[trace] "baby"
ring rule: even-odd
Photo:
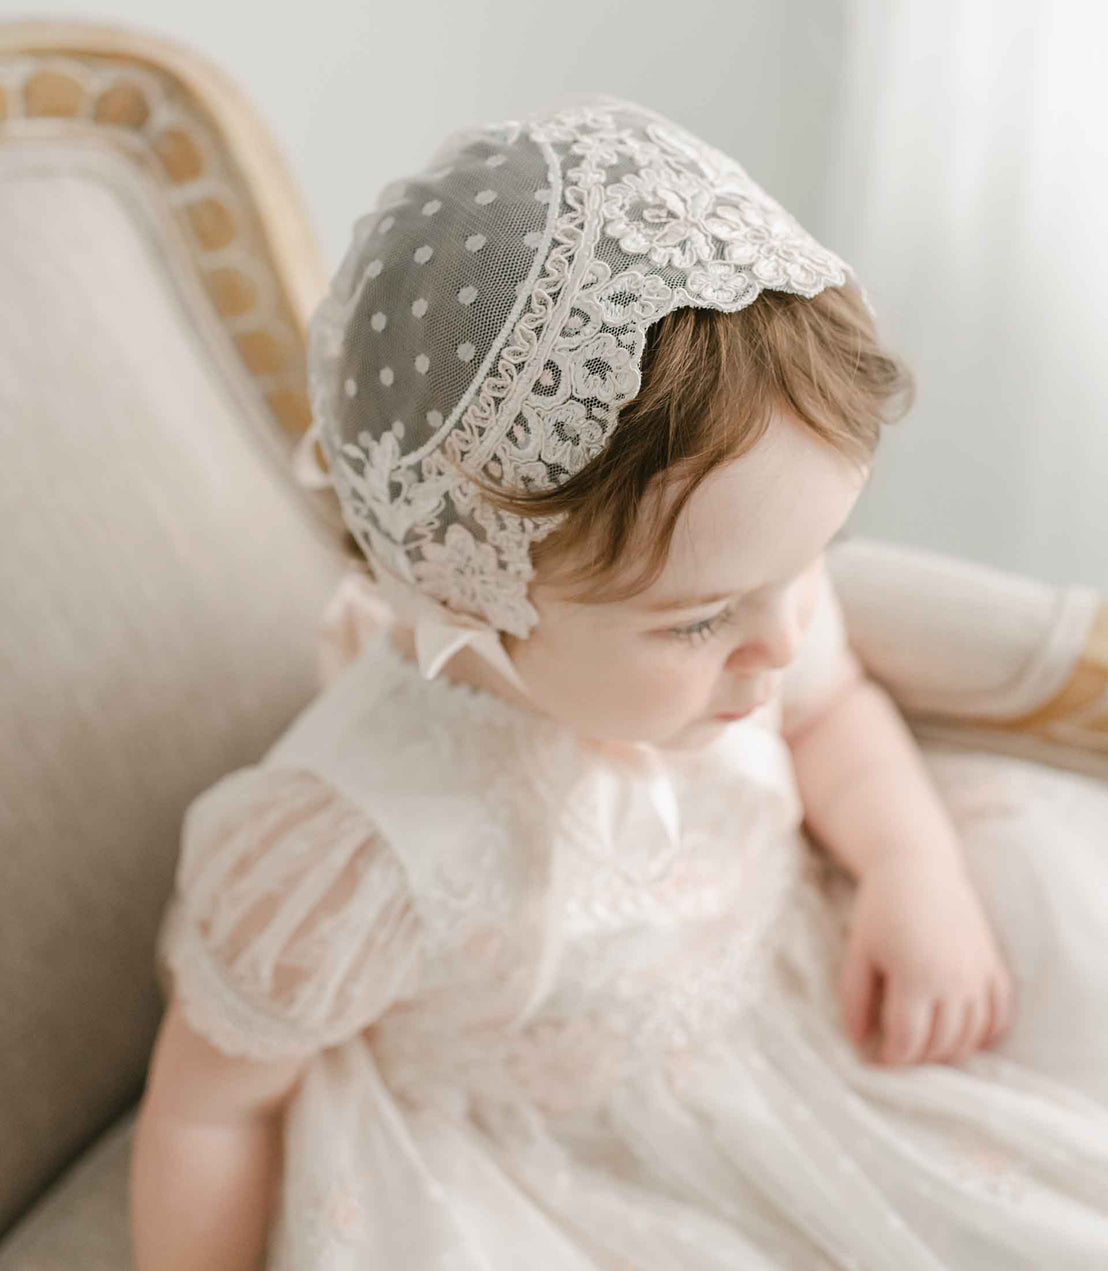
[[[1013,1206],[1005,1229],[942,1190],[1008,1161],[1000,1128],[980,1113],[982,1078],[956,1068],[1006,1030],[1013,986],[951,821],[899,711],[851,653],[824,558],[867,482],[888,403],[911,395],[909,373],[877,344],[870,309],[842,262],[815,242],[730,159],[648,109],[600,97],[531,119],[454,134],[423,174],[388,188],[356,237],[311,328],[314,429],[350,529],[373,571],[365,594],[387,617],[259,764],[229,775],[190,806],[163,947],[174,989],[155,1049],[132,1158],[133,1228],[138,1271],[371,1268],[690,1268],[1011,1266],[1037,1212]],[[849,922],[826,890],[821,853],[851,880]],[[904,1109],[872,1078],[883,1065],[902,1069]],[[1078,1132],[1057,1108],[1050,1150]]]

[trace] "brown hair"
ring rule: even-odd
[[[864,471],[873,459],[883,423],[897,421],[911,407],[915,385],[908,366],[879,346],[871,316],[857,287],[849,281],[809,298],[767,289],[738,313],[687,307],[672,311],[649,328],[641,364],[641,391],[623,407],[608,444],[587,466],[555,490],[521,492],[487,491],[491,503],[525,517],[565,516],[563,521],[531,548],[534,568],[563,565],[571,554],[583,558],[567,579],[586,586],[581,601],[624,598],[650,586],[663,568],[679,514],[698,485],[716,467],[749,451],[767,431],[774,408],[785,405],[817,435]],[[640,569],[619,588],[611,578],[648,502],[649,542]],[[677,481],[676,495],[663,510],[659,477],[664,472]],[[899,397],[900,407],[885,415],[886,402]]]

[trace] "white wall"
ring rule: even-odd
[[[874,474],[851,519],[852,529],[1029,573],[1059,583],[1083,582],[1108,592],[1108,303],[1105,210],[1108,199],[1108,83],[1102,59],[1108,36],[1108,10],[1076,0],[845,0],[842,112],[820,224],[827,242],[855,266],[866,283],[886,336],[912,363],[920,386],[915,409],[885,433]]]
[[[64,17],[117,23],[182,40],[232,74],[271,126],[308,198],[328,262],[336,268],[356,217],[369,208],[382,184],[422,166],[446,131],[468,122],[513,118],[569,92],[606,91],[651,105],[731,153],[802,221],[818,204],[822,158],[828,151],[838,47],[839,4],[818,0],[448,0],[319,0],[289,5],[228,0],[110,0],[106,3],[13,4],[0,0],[3,16]]]

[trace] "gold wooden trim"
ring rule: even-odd
[[[29,77],[23,86],[24,113],[29,117],[49,116],[63,118],[76,116],[79,112],[84,94],[81,84],[74,78],[58,72],[43,71]]]
[[[31,116],[56,115],[126,129],[146,143],[172,180],[189,179],[205,149],[204,141],[214,143],[212,157],[218,172],[257,219],[261,240],[254,244],[277,279],[281,295],[298,330],[305,335],[307,320],[327,286],[327,275],[307,209],[284,158],[252,102],[220,67],[192,48],[172,38],[106,24],[43,20],[19,20],[0,23],[0,63],[5,66],[4,109],[0,119],[10,127]],[[186,116],[185,127],[151,135],[148,76],[158,80],[168,100]],[[110,81],[95,90],[92,101],[85,99],[90,73]],[[15,106],[9,97],[22,99],[22,106]]]
[[[108,24],[39,20],[0,21],[0,143],[30,136],[88,137],[89,129],[164,188],[215,314],[290,448],[311,423],[306,367],[307,322],[327,287],[328,277],[304,202],[274,138],[252,104],[226,73],[192,48],[171,38]],[[333,491],[323,490],[304,497],[328,504],[328,518],[342,534],[341,514]],[[362,554],[347,531],[343,549],[360,560]]]
[[[1082,653],[1063,687],[1048,701],[1031,713],[1008,719],[973,717],[959,718],[958,723],[992,732],[1017,734],[1059,745],[1108,754],[1108,599],[1098,606]]]

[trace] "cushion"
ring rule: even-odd
[[[127,1271],[132,1265],[129,1219],[129,1164],[136,1114],[132,1109],[109,1129],[64,1175],[6,1238],[0,1239],[0,1271],[58,1271],[62,1268],[78,1268],[82,1271]]]
[[[110,148],[41,140],[0,147],[0,500],[5,512],[0,558],[4,621],[0,646],[0,897],[0,1009],[5,1042],[0,1054],[0,1231],[89,1140],[118,1117],[139,1093],[161,1006],[153,973],[155,929],[171,883],[184,807],[219,776],[259,757],[316,690],[315,629],[343,569],[342,546],[294,483],[268,409],[183,260],[175,223],[139,166]]]

